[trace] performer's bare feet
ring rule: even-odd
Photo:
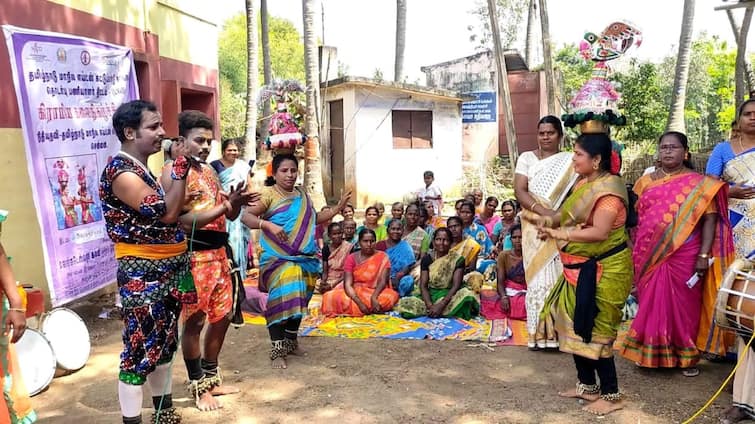
[[[590,413],[596,415],[601,416],[606,415],[610,413],[624,408],[625,404],[623,400],[614,401],[610,401],[602,399],[599,399],[583,407],[582,410]]]
[[[286,369],[287,367],[286,359],[283,357],[278,357],[280,358],[273,359],[272,362],[272,368],[275,369]]]
[[[736,406],[732,405],[723,412],[719,418],[719,422],[722,424],[732,424],[737,423],[747,418],[746,412],[740,408]]]
[[[238,393],[241,392],[239,388],[232,386],[224,385],[214,386],[210,393],[214,396],[220,396]]]
[[[208,391],[199,396],[199,397],[196,401],[197,408],[201,411],[211,411],[223,408],[220,402],[215,399],[210,391]]]
[[[596,393],[591,394],[587,393],[578,394],[576,388],[573,388],[566,391],[558,392],[558,396],[566,398],[576,398],[585,400],[591,402],[598,400],[600,398],[600,394]]]

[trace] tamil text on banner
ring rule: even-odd
[[[46,272],[52,304],[56,306],[70,302],[115,281],[116,267],[112,244],[106,233],[98,191],[100,174],[108,159],[118,151],[120,146],[111,124],[112,114],[121,103],[139,98],[131,49],[71,35],[30,30],[6,25],[3,29],[7,42],[26,147],[26,156],[35,205],[42,232]]]

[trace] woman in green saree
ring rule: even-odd
[[[579,380],[575,388],[558,394],[564,397],[580,398],[589,402],[583,410],[599,415],[604,415],[624,407],[619,389],[613,354],[613,345],[622,316],[622,308],[632,286],[633,269],[630,251],[627,247],[626,219],[628,198],[624,181],[613,173],[619,171],[611,169],[611,141],[606,134],[582,134],[576,141],[573,162],[574,170],[580,177],[572,193],[565,201],[558,214],[553,217],[539,218],[539,235],[544,240],[551,239],[557,241],[564,271],[546,299],[539,319],[552,322],[558,334],[559,350],[573,354]],[[596,372],[601,383],[596,382]]]
[[[449,251],[452,237],[449,229],[441,227],[435,230],[433,237],[433,244],[434,250],[424,256],[421,262],[421,271],[419,285],[421,293],[417,296],[401,298],[395,309],[405,318],[412,318],[426,315],[432,318],[443,317],[456,317],[464,319],[469,319],[478,314],[480,308],[478,299],[470,289],[462,286],[463,272],[465,265],[465,260],[460,254]]]

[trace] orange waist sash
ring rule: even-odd
[[[120,243],[115,243],[115,258],[119,259],[126,256],[131,256],[153,260],[164,259],[181,255],[187,251],[187,243],[185,240],[181,242],[170,244],[142,244]]]

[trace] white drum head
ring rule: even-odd
[[[56,308],[44,317],[41,326],[41,331],[49,341],[54,351],[58,366],[62,369],[72,371],[77,370],[85,366],[89,358],[91,346],[88,330],[84,322],[76,313],[69,309],[65,308]]]
[[[36,395],[47,387],[53,379],[56,369],[56,361],[52,347],[44,335],[36,330],[27,328],[22,336],[15,345],[22,378],[31,396]]]

